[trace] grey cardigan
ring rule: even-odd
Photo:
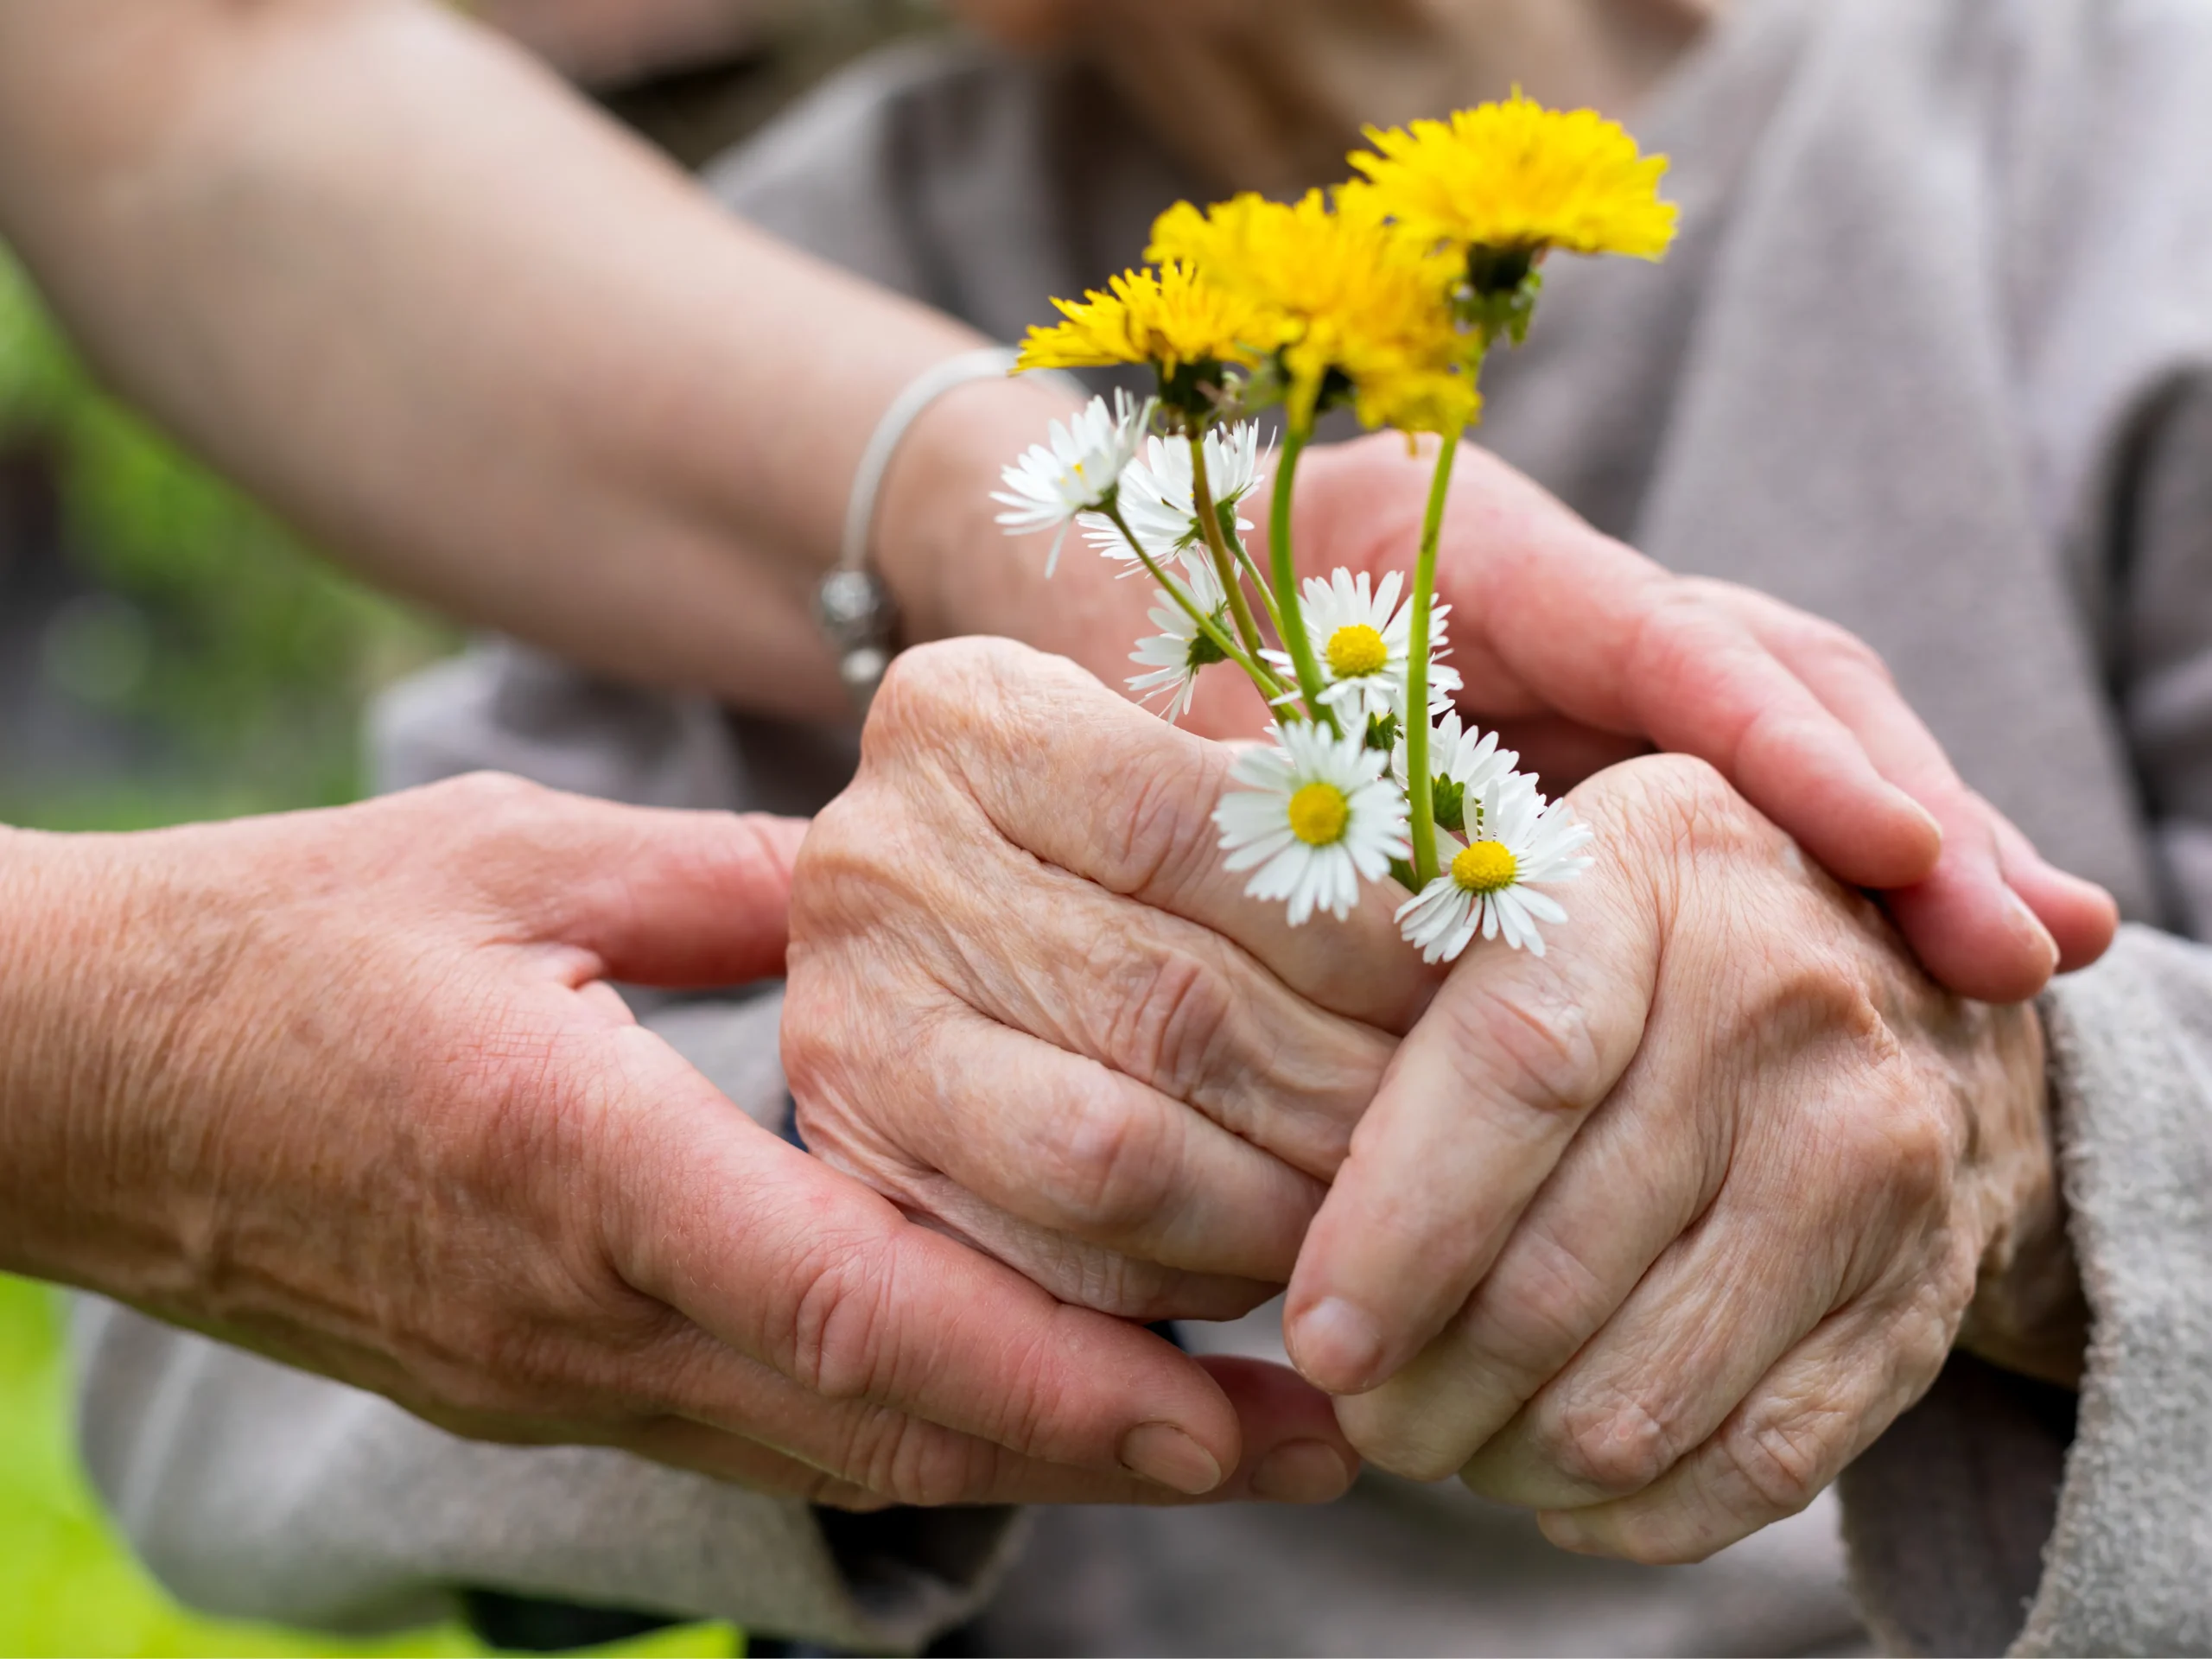
[[[1750,583],[1846,624],[1876,645],[1966,774],[2058,859],[2118,893],[2132,923],[2107,961],[2046,996],[2067,1189],[2094,1328],[2077,1403],[1961,1358],[1840,1483],[1857,1605],[1887,1647],[1930,1652],[2212,1651],[2212,955],[2192,943],[2212,920],[2212,11],[2204,0],[1745,0],[1648,112],[1643,136],[1673,156],[1684,234],[1664,266],[1560,264],[1530,344],[1492,369],[1484,442],[1665,563]],[[188,1599],[238,1613],[355,1627],[435,1615],[454,1586],[478,1585],[735,1618],[759,1630],[859,1647],[909,1649],[996,1594],[976,1638],[984,1651],[1834,1651],[1857,1628],[1839,1586],[1831,1502],[1697,1568],[1659,1572],[1552,1555],[1516,1518],[1444,1490],[1371,1478],[1333,1510],[1047,1512],[1019,1567],[1015,1521],[995,1511],[929,1518],[906,1544],[823,1525],[805,1509],[593,1451],[464,1446],[378,1402],[92,1304],[80,1322],[84,1442],[95,1477],[148,1561]],[[755,221],[1006,338],[1138,253],[1150,214],[1186,185],[1088,76],[935,47],[877,58],[831,84],[714,175],[715,190]],[[850,734],[792,732],[588,679],[494,643],[397,694],[379,715],[378,756],[391,785],[487,764],[627,799],[805,810],[838,786]],[[779,1114],[771,999],[654,1005],[648,1014],[752,1110]],[[1252,1326],[1198,1339],[1265,1345]]]

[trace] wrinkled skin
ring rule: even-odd
[[[1451,662],[1465,679],[1459,707],[1483,725],[1498,727],[1555,794],[1605,766],[1656,747],[1705,759],[1840,880],[1878,890],[1916,957],[1941,983],[1964,995],[2002,1002],[2034,995],[2053,971],[2086,967],[2111,944],[2118,910],[2102,889],[2046,864],[2020,833],[1962,782],[1872,649],[1848,631],[1744,587],[1675,575],[1591,526],[1523,474],[1478,447],[1463,445],[1440,542],[1438,599],[1450,604]],[[1383,435],[1313,451],[1299,477],[1297,542],[1357,571],[1402,568],[1417,540],[1430,458]],[[1915,868],[1910,826],[1864,785],[1866,766],[1934,818],[1941,832],[1939,860]]]
[[[121,837],[0,834],[0,961],[32,967],[0,974],[0,1028],[23,1034],[0,1058],[0,1258],[393,1398],[451,1431],[492,1440],[600,1442],[754,1486],[848,1506],[1017,1500],[1160,1502],[1187,1493],[1325,1499],[1341,1491],[1354,1466],[1322,1400],[1278,1367],[1199,1365],[1144,1332],[1056,1301],[1013,1272],[903,1218],[884,1200],[757,1126],[632,1017],[606,981],[727,986],[782,971],[790,866],[804,825],[769,818],[636,810],[484,776],[329,811]]]
[[[1210,818],[1231,754],[1122,702],[1071,664],[1001,640],[929,645],[902,656],[876,699],[858,779],[816,819],[796,872],[783,1056],[808,1146],[918,1215],[982,1245],[1063,1298],[1131,1318],[1233,1318],[1273,1294],[1289,1276],[1304,1230],[1396,1043],[1429,994],[1433,977],[1399,942],[1379,888],[1350,921],[1291,928],[1222,870]]]
[[[2067,1363],[2063,1308],[2019,1308],[2020,1283],[2066,1282],[2034,1014],[1957,1000],[1926,978],[1877,907],[1818,871],[1708,765],[1676,756],[1636,759],[1598,772],[1574,796],[1599,833],[1599,867],[1563,893],[1573,918],[1545,959],[1479,947],[1446,975],[1427,969],[1395,937],[1390,893],[1373,887],[1351,919],[1293,929],[1222,873],[1211,822],[1230,752],[1133,711],[1071,666],[1002,642],[969,641],[909,652],[884,688],[855,785],[818,818],[798,863],[784,1049],[808,1143],[918,1217],[984,1247],[1062,1297],[1129,1317],[1230,1318],[1292,1278],[1293,1352],[1369,1457],[1430,1478],[1465,1467],[1479,1489],[1547,1510],[1561,1541],[1650,1559],[1691,1559],[1801,1505],[1929,1382],[1976,1297]],[[1365,1347],[1298,1319],[1332,1299],[1363,1307],[1378,1336]]]
[[[1907,957],[1878,909],[1821,873],[1705,766],[1653,757],[1602,772],[1572,797],[1598,833],[1598,865],[1563,895],[1573,917],[1546,957],[1478,948],[1461,960],[1395,1058],[1307,1240],[1287,1305],[1287,1340],[1306,1375],[1335,1392],[1353,1442],[1383,1466],[1428,1479],[1459,1471],[1478,1492],[1546,1510],[1556,1541],[1655,1561],[1694,1560],[1804,1505],[1934,1380],[1986,1275],[1993,1296],[2063,1247],[2053,1173],[2039,1025],[2031,1007],[1968,1003],[1942,991]]]

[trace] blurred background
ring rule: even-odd
[[[123,830],[344,802],[360,792],[360,711],[376,690],[460,643],[449,626],[363,588],[102,392],[51,326],[35,291],[0,244],[0,823],[54,830]],[[458,1626],[364,1643],[199,1619],[177,1609],[117,1546],[78,1470],[68,1421],[58,1296],[0,1275],[0,1653],[23,1655],[471,1654],[486,1650]],[[938,25],[929,0],[478,0],[467,9],[546,59],[617,118],[690,167],[719,154],[820,77],[870,45]],[[742,1633],[707,1626],[601,1650],[664,1655],[741,1653]]]

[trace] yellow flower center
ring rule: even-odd
[[[1517,862],[1512,852],[1503,844],[1491,839],[1472,842],[1454,856],[1450,868],[1453,880],[1461,889],[1478,893],[1493,893],[1511,885],[1517,876]]]
[[[1325,653],[1332,676],[1340,680],[1376,674],[1386,667],[1389,653],[1385,640],[1377,630],[1368,625],[1354,625],[1338,628],[1328,640]]]
[[[1349,821],[1349,804],[1343,791],[1328,783],[1314,782],[1298,789],[1290,798],[1287,813],[1290,828],[1300,841],[1313,846],[1332,845],[1342,838]]]

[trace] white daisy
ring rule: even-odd
[[[1187,438],[1153,438],[1124,473],[1116,502],[1129,528],[1155,561],[1162,563],[1203,540],[1194,506],[1192,467]],[[1232,507],[1250,494],[1255,485],[1261,454],[1257,423],[1248,422],[1208,432],[1204,440],[1209,485],[1217,505]],[[1106,557],[1141,569],[1120,528],[1103,515],[1092,513],[1082,521],[1086,538]],[[1239,537],[1253,530],[1249,520],[1235,519]]]
[[[1545,949],[1536,922],[1563,923],[1567,916],[1558,902],[1530,884],[1562,882],[1578,877],[1593,861],[1581,850],[1594,836],[1563,799],[1548,804],[1526,774],[1510,773],[1490,780],[1484,792],[1478,835],[1466,840],[1439,830],[1440,851],[1451,853],[1446,868],[1396,912],[1403,935],[1429,963],[1455,960],[1478,932],[1485,938],[1502,936],[1509,945],[1541,957]]]
[[[1190,708],[1198,672],[1205,667],[1227,659],[1218,646],[1200,630],[1192,618],[1164,589],[1154,589],[1159,603],[1148,614],[1162,633],[1141,640],[1129,659],[1152,671],[1129,677],[1125,683],[1147,704],[1164,693],[1169,699],[1161,713],[1171,724]],[[1215,571],[1201,553],[1193,552],[1181,560],[1191,596],[1226,635],[1230,627],[1226,601]]]
[[[1363,747],[1357,734],[1336,738],[1319,723],[1298,723],[1275,730],[1276,747],[1246,751],[1232,765],[1231,778],[1250,788],[1225,793],[1214,813],[1230,872],[1258,868],[1245,892],[1262,899],[1288,899],[1288,923],[1301,925],[1318,907],[1343,918],[1356,902],[1360,879],[1378,880],[1389,872],[1391,859],[1410,855],[1405,836],[1404,795],[1383,773],[1387,756]]]
[[[1035,445],[1001,474],[1007,490],[993,493],[992,499],[1010,509],[996,517],[1010,536],[1057,529],[1048,563],[1047,575],[1054,571],[1068,526],[1082,514],[1096,511],[1110,502],[1149,424],[1155,400],[1138,401],[1117,389],[1111,410],[1103,397],[1095,397],[1067,423],[1052,423],[1049,445]]]
[[[1403,575],[1395,570],[1385,573],[1370,592],[1369,575],[1338,569],[1327,581],[1310,577],[1304,584],[1304,620],[1324,682],[1322,701],[1344,718],[1361,724],[1370,716],[1403,717],[1411,634],[1411,603],[1398,603]],[[1434,605],[1431,609],[1429,690],[1433,708],[1447,705],[1461,683],[1457,673],[1440,660],[1446,652],[1447,605]],[[1269,651],[1266,658],[1289,678],[1294,666],[1287,652]]]
[[[1500,748],[1497,732],[1484,732],[1471,724],[1464,726],[1456,708],[1443,713],[1432,728],[1427,761],[1434,781],[1449,787],[1439,791],[1449,799],[1455,790],[1461,807],[1457,816],[1468,834],[1471,834],[1479,822],[1482,802],[1491,782],[1511,775],[1519,758],[1516,752]],[[1402,733],[1393,752],[1392,772],[1402,785],[1408,785],[1406,739]]]

